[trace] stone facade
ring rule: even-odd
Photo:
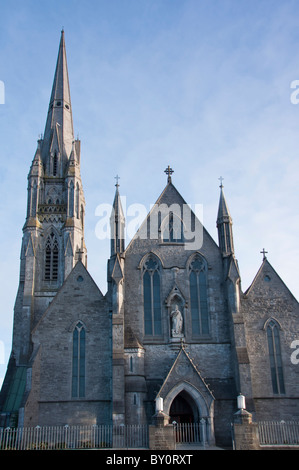
[[[293,350],[290,345],[298,338],[298,303],[266,258],[251,286],[244,295],[242,309],[246,332],[252,380],[252,391],[255,403],[256,419],[289,420],[298,419],[298,366],[292,363],[291,358]],[[273,392],[270,370],[270,362],[267,338],[267,328],[271,321],[275,322],[279,332],[283,374],[285,393],[278,394]],[[275,402],[279,406],[272,406]]]
[[[80,173],[80,142],[74,140],[64,38],[62,33],[57,64],[44,137],[40,141],[29,173],[28,207],[21,252],[20,282],[15,308],[12,352],[0,397],[0,425],[17,424],[27,426],[77,424],[154,424],[156,398],[163,399],[163,419],[167,422],[199,422],[209,445],[231,445],[231,425],[236,410],[236,397],[241,391],[246,397],[247,408],[254,420],[283,419],[299,419],[299,366],[291,362],[292,342],[299,339],[299,308],[298,303],[265,257],[251,287],[244,293],[241,288],[241,278],[234,250],[232,220],[221,183],[217,224],[219,239],[217,244],[197,219],[173,184],[169,167],[167,184],[154,207],[130,243],[125,248],[124,231],[125,220],[117,183],[111,218],[111,252],[107,269],[108,290],[103,296],[86,269],[86,249],[84,241],[84,197]],[[174,428],[152,426],[151,438],[157,447]],[[190,226],[192,235],[201,242],[195,247],[190,236]],[[183,211],[188,210],[189,232]],[[173,448],[173,436],[168,448]]]
[[[37,360],[34,355],[38,355],[38,373],[32,370],[32,385],[28,387],[30,391],[26,400],[24,425],[61,425],[66,424],[98,424],[109,422],[111,415],[111,320],[105,299],[80,261],[76,265],[40,321],[32,333],[32,341],[34,346],[31,363],[34,370]],[[72,397],[72,378],[73,332],[79,321],[86,331],[85,350],[85,392],[84,397]],[[38,387],[38,412],[36,412],[36,397],[31,395],[35,395]],[[33,405],[34,411],[30,411]]]

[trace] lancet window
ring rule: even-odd
[[[59,248],[58,241],[53,231],[47,238],[45,250],[45,281],[57,281],[58,277],[59,254]]]
[[[280,342],[279,327],[276,321],[270,320],[267,326],[267,336],[269,353],[272,388],[274,394],[284,394],[285,392],[284,379],[283,375],[282,362]]]
[[[156,336],[162,335],[161,311],[161,307],[160,264],[154,256],[150,256],[144,264],[143,273],[143,289],[144,311],[144,329],[145,335]]]
[[[192,329],[192,335],[204,335],[209,333],[209,318],[208,311],[207,288],[207,271],[206,264],[200,255],[196,255],[190,264],[189,270],[190,298]]]
[[[84,326],[82,322],[78,322],[75,327],[73,334],[73,346],[72,369],[72,398],[80,398],[85,396],[85,356],[86,338],[86,334]]]

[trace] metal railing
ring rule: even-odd
[[[287,445],[294,446],[299,446],[299,422],[293,421],[263,421],[258,423],[258,429],[260,445],[263,446],[283,446]]]
[[[0,428],[0,450],[52,450],[75,449],[110,448],[148,448],[148,425],[119,425],[121,426],[109,425],[73,426],[65,426],[24,427],[16,428]]]
[[[182,443],[187,444],[192,444],[199,443],[203,442],[201,437],[203,433],[202,424],[203,423],[177,423],[174,425],[175,429],[176,442],[180,444]]]

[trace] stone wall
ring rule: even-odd
[[[25,405],[25,419],[29,424],[31,419],[30,410],[38,408],[38,412],[34,420],[40,425],[89,424],[111,424],[111,409],[112,389],[111,378],[112,374],[111,321],[106,300],[97,287],[83,265],[79,262],[74,269],[33,332],[34,351],[38,349],[39,353],[33,362],[33,368],[31,388],[28,399],[29,407],[26,412]],[[72,388],[73,330],[79,321],[84,325],[85,333],[85,392],[83,397],[72,397]],[[40,361],[40,367],[37,366],[36,360]]]
[[[299,308],[298,303],[267,260],[264,261],[254,282],[242,301],[242,307],[245,324],[248,354],[252,379],[252,387],[256,413],[255,420],[299,419],[299,365],[293,364],[291,360],[291,355],[294,350],[291,345],[294,340],[299,340]],[[272,318],[278,326],[279,333],[285,393],[274,393],[272,385],[267,334],[267,324]]]

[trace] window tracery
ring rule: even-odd
[[[149,335],[154,336],[162,334],[161,309],[160,277],[160,265],[155,257],[149,256],[147,260],[144,264],[143,273],[143,290],[144,312],[144,329],[145,335]]]
[[[201,256],[197,254],[190,264],[189,269],[190,300],[192,327],[192,335],[203,335],[209,333],[209,319],[208,310],[207,287],[207,273],[206,264]]]
[[[45,281],[58,281],[58,274],[59,252],[59,248],[58,241],[53,231],[47,238],[45,250]]]
[[[281,351],[280,342],[279,325],[275,320],[271,319],[268,323],[266,328],[268,345],[269,353],[270,365],[272,388],[274,394],[284,394],[285,392],[284,379],[283,375]]]

